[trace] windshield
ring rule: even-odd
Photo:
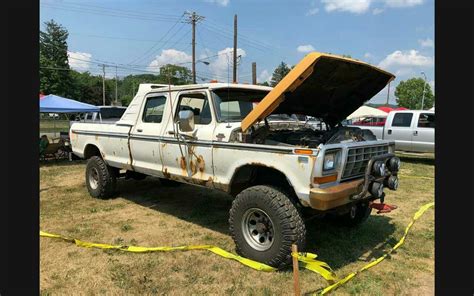
[[[260,102],[266,95],[269,91],[262,90],[240,89],[217,89],[213,91],[213,95],[216,108],[217,117],[219,121],[240,121],[248,115],[256,103]]]

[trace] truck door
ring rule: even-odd
[[[133,166],[136,171],[143,173],[160,177],[162,176],[162,163],[160,151],[160,137],[163,127],[164,122],[163,117],[164,109],[169,98],[167,93],[153,93],[145,96],[143,104],[135,125],[132,129],[130,135],[130,143],[131,155],[133,159]]]
[[[412,145],[413,151],[422,152],[434,152],[435,124],[435,113],[420,113],[414,129],[413,130],[413,135],[412,139],[413,139]]]
[[[192,91],[185,91],[178,93],[177,99],[175,100],[173,118],[166,126],[163,136],[164,140],[162,147],[163,170],[166,176],[173,179],[184,180],[209,187],[213,187],[212,141],[212,137],[216,122],[213,112],[212,101],[205,90],[196,90]],[[186,132],[180,131],[176,123],[178,119],[178,113],[183,110],[191,110],[194,114],[194,130],[190,132]]]
[[[411,151],[412,147],[412,130],[413,112],[396,112],[389,118],[387,126],[384,132],[384,139],[389,140],[395,140],[395,149],[400,150]]]

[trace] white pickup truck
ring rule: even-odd
[[[372,131],[377,138],[383,140],[391,140],[395,141],[395,149],[397,150],[413,152],[426,152],[430,153],[434,152],[435,142],[435,112],[426,110],[404,110],[402,111],[391,111],[387,117],[384,126],[365,126],[353,125],[355,126]]]
[[[142,84],[120,121],[113,124],[74,123],[70,130],[73,151],[77,156],[88,159],[85,176],[87,189],[93,197],[104,198],[113,196],[117,178],[122,177],[142,178],[146,176],[159,177],[163,185],[186,183],[223,191],[235,197],[229,214],[230,232],[236,244],[236,251],[243,256],[280,268],[291,262],[291,245],[296,244],[304,251],[306,236],[304,217],[308,214],[334,214],[350,226],[366,221],[371,211],[370,202],[379,199],[383,202],[385,188],[397,190],[400,160],[394,156],[394,142],[376,139],[370,131],[341,126],[341,121],[385,87],[394,75],[362,62],[333,55],[313,52],[309,54],[292,69],[275,88],[244,84],[211,83],[181,86]],[[300,121],[271,121],[266,118],[273,114],[301,114],[314,117],[324,123],[324,130]]]

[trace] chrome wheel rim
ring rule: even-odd
[[[246,211],[243,216],[242,223],[242,227],[243,235],[247,243],[254,249],[260,251],[264,251],[269,249],[273,245],[274,237],[274,232],[273,223],[269,216],[263,210],[256,208],[251,208]]]
[[[92,189],[96,189],[98,188],[99,178],[99,173],[97,169],[95,168],[91,168],[91,170],[89,174],[89,179],[88,177],[89,184]]]

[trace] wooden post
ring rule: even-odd
[[[299,277],[298,261],[297,257],[292,256],[293,267],[293,271],[294,289],[294,293],[296,296],[300,296]],[[292,253],[298,253],[297,245],[293,244],[292,247]]]

